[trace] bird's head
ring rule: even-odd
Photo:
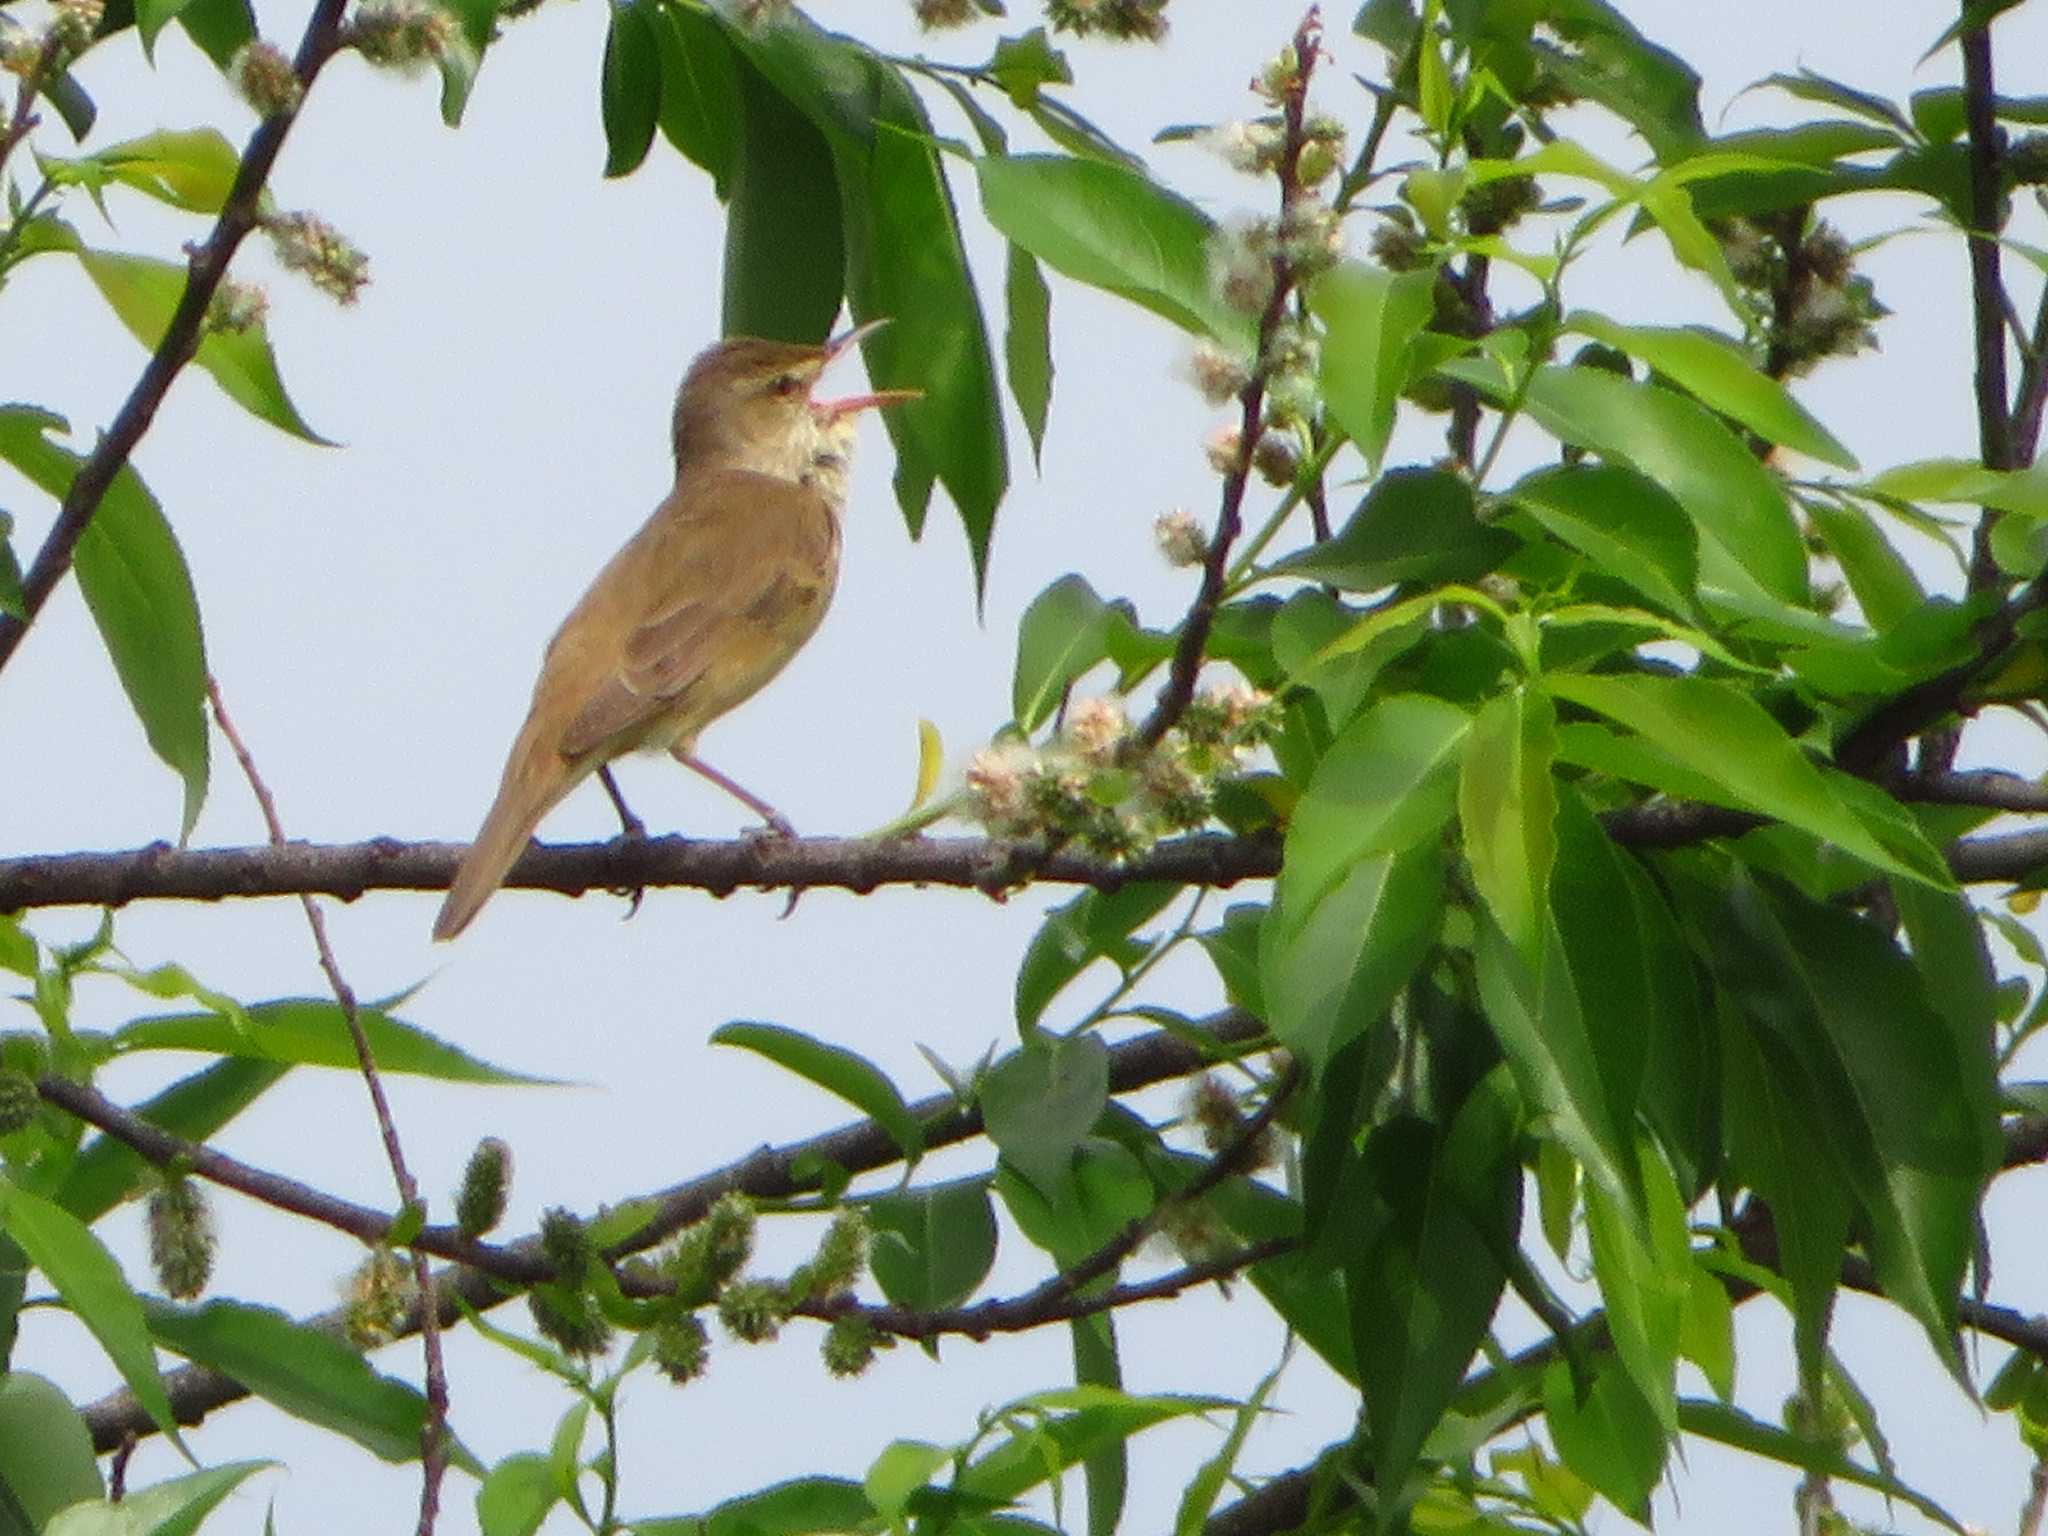
[[[854,419],[860,411],[918,397],[915,391],[884,391],[832,400],[814,400],[812,392],[827,367],[885,321],[875,321],[853,328],[821,346],[742,337],[727,338],[704,351],[691,366],[678,393],[673,422],[673,445],[679,475],[704,464],[744,468],[789,479],[804,479],[821,453],[845,458],[850,450]]]

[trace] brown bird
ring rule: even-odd
[[[813,400],[810,393],[827,365],[882,323],[877,320],[817,347],[737,337],[716,343],[695,360],[680,386],[672,422],[676,485],[640,530],[601,571],[548,644],[525,724],[513,746],[495,799],[459,868],[433,928],[436,941],[459,934],[502,882],[546,813],[592,772],[601,773],[629,834],[640,830],[610,780],[609,760],[635,750],[664,751],[740,799],[785,837],[790,827],[774,808],[694,755],[702,728],[750,697],[780,672],[817,629],[836,587],[848,467],[857,412],[917,397],[915,391],[883,391],[833,400]]]

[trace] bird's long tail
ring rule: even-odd
[[[531,721],[510,755],[497,796],[456,873],[432,931],[436,942],[457,937],[493,895],[528,844],[541,819],[560,801],[583,775],[549,743],[538,741]]]

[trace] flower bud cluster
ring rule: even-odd
[[[33,1077],[25,1072],[8,1068],[0,1071],[0,1136],[11,1135],[25,1129],[34,1122],[40,1106],[40,1097]]]
[[[347,41],[372,64],[405,72],[417,71],[442,60],[460,48],[464,41],[458,18],[432,0],[365,0],[356,8]]]
[[[406,1319],[415,1295],[414,1277],[408,1264],[396,1253],[386,1247],[373,1250],[356,1269],[348,1282],[345,1304],[344,1333],[350,1343],[360,1350],[369,1350],[394,1338]]]
[[[286,55],[274,45],[259,38],[248,43],[233,56],[228,69],[228,78],[250,107],[262,117],[267,118],[296,110],[303,98],[303,84]]]
[[[166,1295],[186,1301],[199,1295],[209,1282],[218,1241],[203,1189],[188,1176],[173,1176],[151,1193],[147,1205],[147,1228],[152,1268]]]
[[[75,56],[85,51],[97,34],[104,19],[104,0],[52,0],[49,37],[66,56]]]
[[[1871,280],[1855,271],[1853,249],[1834,228],[1816,219],[1804,228],[1777,228],[1738,216],[1721,222],[1716,229],[1728,267],[1738,285],[1750,291],[1760,311],[1769,317],[1767,340],[1778,369],[1785,377],[1806,373],[1828,357],[1852,355],[1876,346],[1875,323],[1890,312],[1876,297]]]
[[[1045,15],[1054,32],[1069,32],[1081,37],[1096,36],[1119,41],[1161,42],[1167,33],[1165,14],[1167,0],[1047,0]]]
[[[1281,164],[1286,141],[1284,125],[1277,119],[1268,117],[1250,121],[1240,120],[1220,124],[1203,134],[1201,141],[1237,172],[1253,175],[1264,175],[1274,173]]]
[[[980,13],[974,0],[913,0],[913,13],[920,27],[928,31],[946,30],[965,26],[977,19]]]
[[[318,215],[305,211],[271,214],[262,221],[280,264],[307,277],[314,285],[343,304],[352,304],[369,281],[367,256]]]
[[[467,1164],[455,1202],[456,1226],[465,1237],[478,1238],[496,1227],[505,1214],[511,1176],[511,1150],[505,1142],[495,1137],[488,1137],[479,1141]]]
[[[1214,343],[1204,342],[1195,347],[1188,361],[1188,376],[1206,401],[1213,406],[1221,406],[1237,398],[1250,380],[1250,369],[1244,360]]]
[[[1018,740],[1002,743],[978,753],[965,776],[976,816],[996,837],[1075,843],[1105,858],[1129,858],[1143,853],[1163,836],[1194,830],[1210,819],[1215,786],[1241,766],[1244,755],[1271,738],[1279,722],[1278,708],[1268,696],[1240,684],[1201,692],[1155,749],[1138,753],[1128,717],[1117,700],[1099,697],[1082,700],[1072,708],[1058,738],[1040,749]]]
[[[209,304],[206,327],[209,332],[244,333],[261,325],[267,314],[267,296],[262,289],[230,278],[223,278]]]
[[[1169,565],[1182,568],[1199,566],[1205,563],[1210,548],[1207,535],[1194,517],[1183,509],[1175,509],[1159,516],[1154,522],[1154,536],[1161,554]]]
[[[1252,451],[1251,465],[1267,483],[1278,489],[1293,485],[1300,461],[1300,451],[1297,439],[1285,429],[1268,427],[1263,429]],[[1204,453],[1211,468],[1219,475],[1228,476],[1238,472],[1242,451],[1243,434],[1238,427],[1226,425],[1214,428],[1205,440]],[[1279,415],[1281,406],[1277,406],[1272,415]]]

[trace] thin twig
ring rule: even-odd
[[[1236,460],[1224,478],[1217,523],[1203,566],[1198,593],[1183,624],[1161,695],[1134,737],[1138,750],[1155,748],[1192,702],[1215,615],[1224,598],[1230,550],[1242,529],[1242,504],[1264,422],[1265,367],[1272,339],[1286,313],[1296,274],[1288,250],[1288,232],[1303,190],[1299,184],[1299,161],[1303,146],[1306,94],[1319,55],[1320,9],[1311,6],[1294,34],[1295,74],[1282,106],[1283,145],[1276,173],[1281,187],[1281,211],[1271,259],[1271,289],[1259,320],[1252,376],[1240,394],[1240,435]]]
[[[424,1203],[407,1162],[354,991],[341,971],[319,904],[309,895],[300,895],[299,900],[324,973],[349,1032],[403,1210],[424,1215]],[[410,1254],[415,1283],[421,1297],[422,1343],[427,1413],[421,1431],[422,1488],[417,1536],[433,1536],[447,1461],[448,1385],[442,1349],[433,1271],[427,1255],[415,1246]],[[288,842],[275,800],[227,710],[217,680],[209,676],[206,688],[216,722],[229,744],[258,803],[273,846],[282,847]]]
[[[919,1341],[957,1334],[979,1341],[1001,1333],[1021,1332],[1154,1300],[1168,1299],[1207,1283],[1225,1278],[1296,1249],[1299,1238],[1278,1237],[1186,1266],[1149,1281],[1123,1284],[1092,1292],[1078,1292],[1070,1288],[1053,1289],[1050,1283],[1018,1296],[958,1307],[923,1310],[889,1305],[864,1304],[844,1297],[805,1302],[794,1308],[796,1314],[827,1321],[849,1316],[861,1319],[878,1332]]]
[[[257,226],[265,184],[296,116],[296,110],[276,113],[257,126],[242,156],[230,192],[207,239],[193,250],[184,290],[163,335],[120,409],[73,476],[55,521],[21,582],[22,615],[0,614],[0,668],[6,667],[34,620],[70,569],[77,545],[110,487],[151,425],[173,381],[197,352],[211,302],[242,240]],[[316,0],[293,63],[302,86],[308,88],[339,44],[346,0]]]

